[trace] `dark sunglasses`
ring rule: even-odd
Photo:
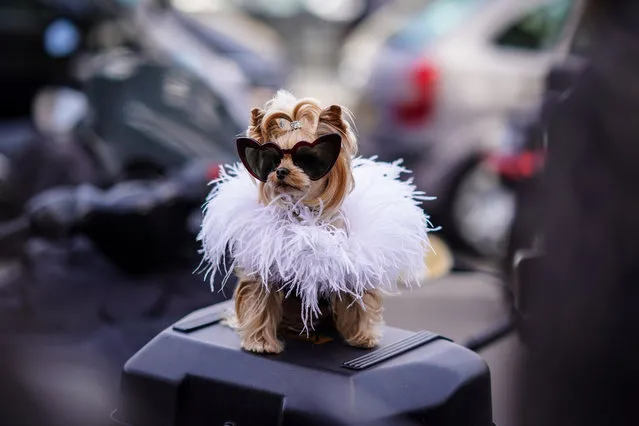
[[[241,161],[252,176],[261,181],[266,182],[269,174],[277,169],[285,155],[291,155],[293,163],[307,174],[311,180],[319,180],[327,174],[335,164],[339,156],[341,148],[341,138],[339,134],[334,133],[320,137],[312,143],[304,141],[299,142],[291,149],[284,150],[274,143],[270,142],[262,144],[251,138],[237,138],[237,148]]]

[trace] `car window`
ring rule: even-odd
[[[436,38],[446,34],[454,30],[459,26],[481,6],[487,0],[433,0],[428,2],[425,8],[413,18],[395,34],[389,38],[388,45],[394,48],[404,50],[420,50],[427,44]]]
[[[553,46],[559,41],[566,24],[570,16],[570,12],[573,4],[572,0],[554,0],[529,12],[503,31],[496,39],[496,44],[500,46],[529,50],[543,50]]]

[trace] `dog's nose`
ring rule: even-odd
[[[277,178],[280,180],[284,180],[290,173],[290,170],[286,168],[278,168],[276,171]]]

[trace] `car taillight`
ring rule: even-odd
[[[510,156],[490,155],[487,159],[487,164],[497,173],[501,176],[508,179],[515,180],[527,179],[536,175],[544,167],[546,153],[541,149],[536,151],[526,151]]]
[[[413,66],[408,77],[409,90],[408,93],[408,99],[404,100],[397,105],[394,112],[397,120],[402,123],[408,125],[415,125],[422,124],[432,116],[434,110],[436,97],[436,83],[438,79],[438,74],[435,68],[431,64],[421,61]]]

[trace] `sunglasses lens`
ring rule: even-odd
[[[315,180],[319,179],[327,174],[334,165],[339,156],[341,145],[341,139],[337,136],[335,137],[327,137],[313,146],[302,146],[298,148],[293,157],[294,163],[303,170],[308,175],[310,179]]]
[[[266,181],[270,173],[275,170],[281,161],[280,153],[274,148],[270,147],[250,146],[245,146],[245,157],[249,168],[261,181]]]

